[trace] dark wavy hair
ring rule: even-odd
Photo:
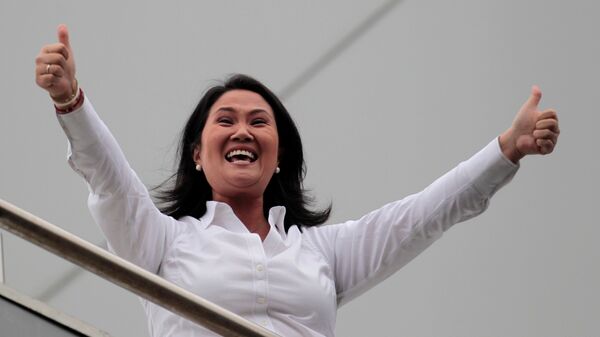
[[[286,212],[284,223],[286,232],[292,225],[305,226],[313,226],[322,224],[328,219],[331,211],[331,204],[323,210],[313,210],[309,209],[313,201],[303,186],[306,169],[300,135],[296,126],[289,113],[276,95],[259,81],[246,75],[236,74],[227,79],[224,83],[209,88],[201,99],[188,120],[182,133],[177,153],[179,163],[176,173],[154,189],[156,201],[161,211],[166,214],[178,219],[184,216],[201,217],[206,211],[206,201],[212,200],[212,189],[203,172],[196,171],[193,156],[194,149],[199,145],[209,112],[214,103],[226,92],[238,89],[251,91],[261,95],[274,111],[280,146],[283,150],[279,160],[280,174],[275,174],[267,186],[263,196],[263,213],[267,219],[270,207],[277,206],[285,206]]]

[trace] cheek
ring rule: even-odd
[[[269,162],[275,162],[275,164],[277,164],[279,160],[279,144],[276,139],[274,142],[273,140],[271,144],[269,147],[268,155],[269,157]]]
[[[208,129],[203,132],[201,139],[201,144],[199,148],[201,149],[199,157],[202,162],[209,164],[213,161],[220,159],[221,155],[221,149],[223,145],[223,141],[221,136],[217,133],[212,130]]]

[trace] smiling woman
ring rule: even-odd
[[[537,109],[542,92],[535,86],[510,127],[476,154],[438,179],[422,191],[386,205],[356,220],[324,226],[331,210],[313,211],[302,184],[305,172],[302,145],[297,128],[281,101],[267,88],[255,79],[238,74],[207,91],[186,123],[181,139],[177,172],[159,188],[160,210],[155,206],[147,190],[132,170],[115,140],[75,80],[75,65],[66,27],[59,26],[59,43],[44,46],[36,60],[37,84],[49,92],[70,144],[69,163],[88,182],[90,193],[88,204],[93,217],[105,234],[111,251],[156,274],[283,336],[334,336],[337,308],[374,286],[402,267],[430,245],[453,225],[484,212],[493,194],[515,175],[520,159],[529,154],[547,154],[553,151],[559,132],[556,111]],[[143,301],[152,336],[209,336],[213,333],[149,302]]]
[[[201,217],[206,211],[206,200],[224,201],[233,208],[242,222],[269,229],[264,222],[272,206],[283,206],[287,209],[284,224],[286,230],[293,226],[312,226],[324,223],[330,215],[330,207],[320,211],[309,210],[311,199],[303,188],[302,182],[306,173],[301,139],[297,127],[287,110],[274,93],[258,81],[245,75],[234,75],[223,84],[210,88],[200,101],[188,120],[182,133],[178,153],[180,166],[170,180],[159,186],[158,198],[162,203],[161,211],[176,218],[186,216]],[[246,150],[254,157],[247,162],[241,154],[232,155],[234,150]],[[248,203],[252,203],[253,207],[247,207]]]

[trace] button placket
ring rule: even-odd
[[[256,302],[261,305],[265,305],[267,301],[266,296],[266,291],[265,272],[265,268],[263,263],[257,263],[255,267],[255,273],[256,287],[258,291],[257,293]],[[266,312],[266,306],[264,309]]]
[[[255,291],[254,296],[254,302],[256,322],[260,322],[260,324],[266,327],[270,327],[270,322],[268,318],[267,309],[268,303],[267,290],[266,267],[267,257],[262,242],[259,237],[254,235],[252,241],[251,248],[253,257],[252,266],[252,273],[254,281],[254,287]]]

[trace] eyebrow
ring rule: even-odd
[[[217,109],[215,112],[223,111],[226,112],[238,112],[238,110],[228,106],[224,106]],[[268,111],[264,109],[260,108],[254,108],[256,109],[252,109],[249,114],[251,115],[259,113],[267,113],[268,115]]]

